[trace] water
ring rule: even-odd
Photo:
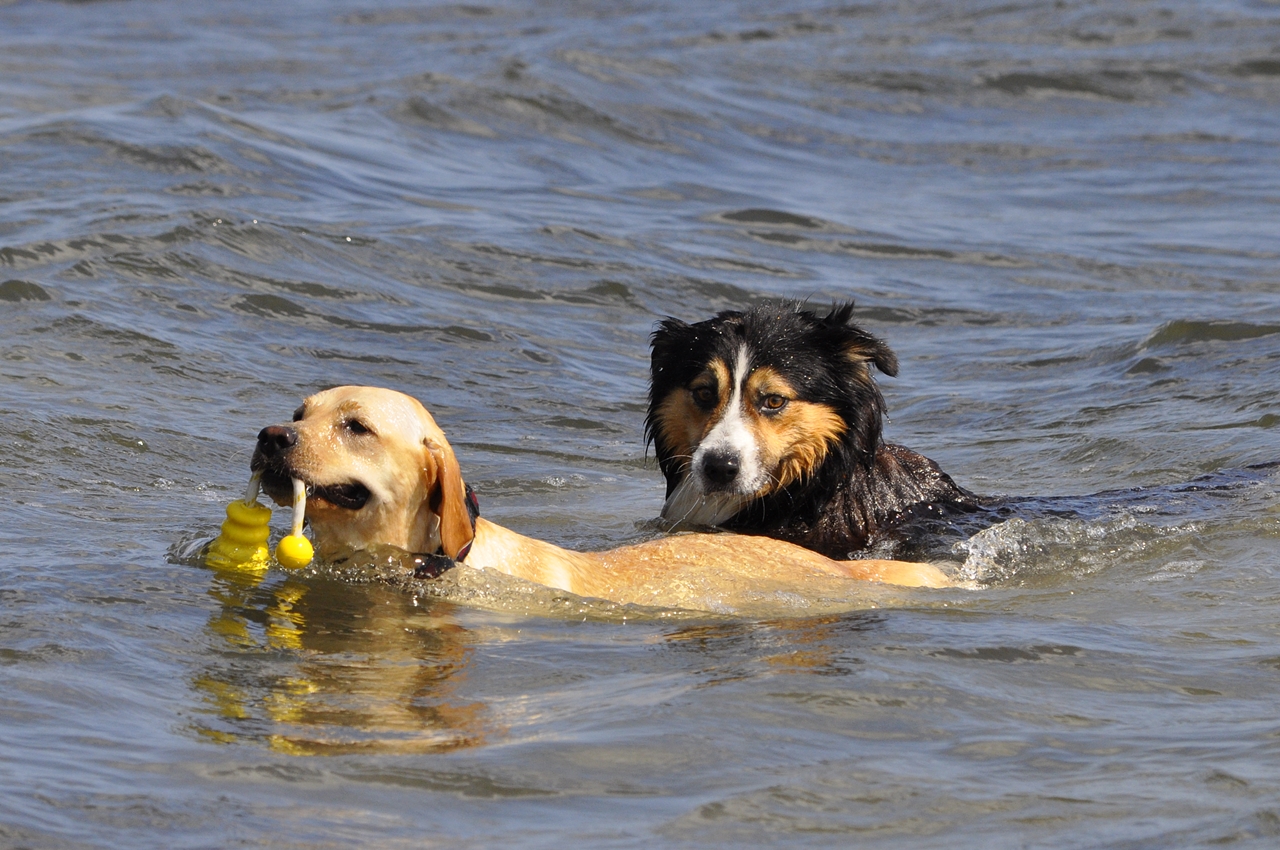
[[[1271,846],[1280,830],[1279,497],[1273,471],[1245,467],[1279,458],[1280,270],[1275,211],[1280,197],[1280,8],[1274,3],[724,3],[254,4],[16,2],[0,5],[0,483],[0,845],[18,847],[785,846]],[[767,296],[858,299],[860,321],[896,347],[902,376],[886,381],[891,437],[929,455],[971,490],[1029,498],[1037,509],[960,541],[944,555],[979,591],[873,591],[825,608],[798,597],[735,616],[629,611],[474,574],[418,589],[337,570],[240,582],[213,574],[184,553],[214,533],[224,504],[243,490],[254,433],[318,387],[345,382],[393,386],[422,397],[450,436],[489,516],[526,533],[584,549],[642,538],[661,504],[662,482],[641,441],[648,331],[666,314],[693,320]]]

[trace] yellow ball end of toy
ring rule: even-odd
[[[307,566],[313,560],[314,552],[311,542],[304,536],[291,534],[281,539],[277,546],[275,554],[276,559],[282,566],[292,569],[300,569]]]

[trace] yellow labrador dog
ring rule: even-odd
[[[625,603],[654,604],[663,588],[693,572],[739,589],[755,579],[774,583],[813,574],[910,586],[940,587],[952,585],[940,569],[925,563],[878,560],[836,561],[784,541],[764,537],[719,533],[680,534],[601,552],[576,552],[521,535],[478,516],[451,446],[429,413],[415,398],[387,389],[344,385],[306,398],[290,423],[268,426],[260,432],[251,468],[262,475],[263,490],[280,505],[292,504],[292,479],[300,479],[308,487],[307,513],[319,557],[330,558],[345,551],[383,544],[499,572],[585,596]]]

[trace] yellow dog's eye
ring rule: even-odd
[[[761,403],[761,409],[767,412],[777,412],[783,409],[787,405],[789,401],[786,397],[776,394],[771,394],[764,397]]]
[[[699,406],[705,408],[712,408],[718,399],[715,388],[707,386],[700,386],[690,390],[694,402]]]
[[[305,406],[299,406],[294,412],[292,418],[293,421],[299,421],[304,418],[305,410]]]
[[[363,435],[373,433],[371,429],[361,421],[357,419],[349,419],[344,421],[343,426],[348,432],[358,435]]]

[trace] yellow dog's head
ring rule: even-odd
[[[386,543],[414,553],[441,553],[454,558],[474,537],[464,484],[454,452],[430,414],[416,399],[393,390],[343,385],[306,398],[289,423],[268,426],[260,432],[250,469],[261,473],[263,490],[280,505],[292,504],[292,479],[299,479],[307,486],[307,514],[320,555],[330,556],[347,548],[359,549]]]

